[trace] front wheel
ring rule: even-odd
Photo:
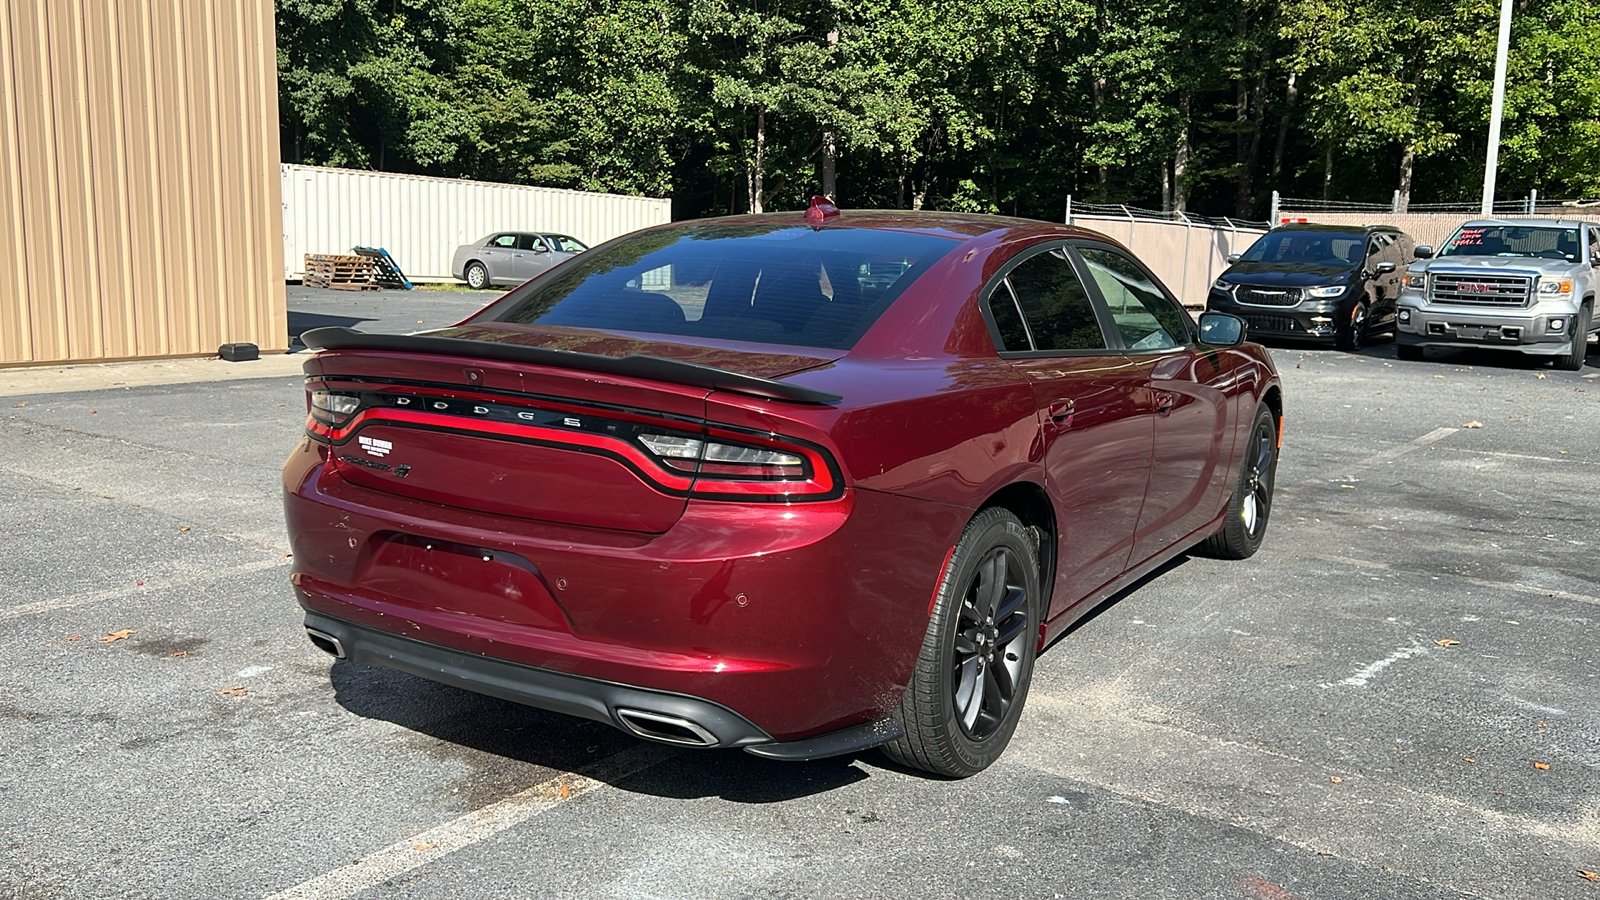
[[[1199,549],[1206,555],[1224,559],[1244,559],[1253,555],[1261,546],[1271,509],[1278,451],[1277,432],[1274,415],[1264,403],[1257,410],[1235,488],[1229,502],[1223,526],[1200,545]]]
[[[999,757],[1013,734],[1029,688],[1037,648],[1042,604],[1037,546],[1034,535],[1008,510],[990,507],[970,521],[950,557],[912,678],[895,714],[905,733],[882,748],[896,762],[947,777],[967,777],[985,769]]]
[[[1567,353],[1555,357],[1554,364],[1557,369],[1565,371],[1579,371],[1584,367],[1587,351],[1587,339],[1592,313],[1591,303],[1584,303],[1570,324],[1570,346]]]
[[[1368,307],[1366,301],[1357,303],[1351,311],[1349,319],[1345,326],[1340,329],[1337,336],[1337,342],[1339,349],[1350,352],[1358,352],[1364,347],[1368,320]]]

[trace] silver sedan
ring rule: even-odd
[[[568,236],[553,233],[497,232],[475,242],[458,247],[453,257],[452,270],[454,277],[466,281],[473,289],[483,289],[493,285],[518,284],[527,281],[575,254],[588,249],[586,245]]]

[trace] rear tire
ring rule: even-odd
[[[489,284],[489,277],[486,267],[477,261],[467,264],[464,274],[469,287],[475,290],[484,290]]]
[[[1396,344],[1396,351],[1397,358],[1404,361],[1420,361],[1424,359],[1424,348],[1420,346],[1401,344]]]
[[[1034,537],[1010,511],[996,507],[983,510],[968,524],[950,557],[912,678],[895,714],[905,733],[881,748],[890,758],[902,764],[951,778],[967,777],[985,769],[1001,755],[1014,732],[1027,695],[1039,639],[1042,604],[1037,548]]]
[[[1570,340],[1571,344],[1567,353],[1554,358],[1553,363],[1558,370],[1567,371],[1579,371],[1584,367],[1587,351],[1587,338],[1593,311],[1591,302],[1585,302],[1577,315],[1570,324]]]
[[[1235,488],[1228,504],[1225,521],[1220,529],[1201,543],[1198,549],[1205,555],[1221,559],[1244,559],[1253,555],[1262,543],[1270,514],[1278,453],[1276,420],[1266,404],[1259,404],[1251,430]]]

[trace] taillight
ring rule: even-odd
[[[639,435],[640,442],[653,453],[663,466],[697,475],[690,492],[691,496],[712,499],[768,500],[813,500],[830,499],[842,493],[840,478],[829,457],[821,449],[775,437],[771,444],[748,443],[731,435],[713,435],[716,440],[646,432]]]
[[[309,415],[307,423],[307,433],[315,439],[327,440],[331,429],[340,427],[347,423],[361,407],[360,396],[323,390],[309,391]]]

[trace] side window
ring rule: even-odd
[[[516,245],[516,235],[512,234],[497,235],[490,239],[487,246],[497,247],[507,249],[514,249]]]
[[[1591,226],[1588,230],[1589,252],[1589,262],[1592,264],[1600,264],[1600,227]]]
[[[1064,251],[1057,249],[1035,254],[1012,270],[1002,284],[1013,295],[1036,351],[1104,350],[1106,343],[1087,292]],[[1016,330],[1014,324],[1012,334],[1006,334],[1006,325],[1000,325],[1009,351]],[[991,310],[1000,305],[991,297]],[[1003,321],[997,313],[997,324]]]
[[[543,240],[537,235],[524,233],[517,236],[517,249],[524,250],[542,250],[546,249]]]
[[[1186,313],[1164,294],[1130,258],[1109,248],[1079,246],[1078,250],[1105,299],[1125,346],[1132,350],[1164,349],[1187,345],[1189,341],[1189,319]]]
[[[988,299],[989,307],[1000,337],[1000,351],[1028,351],[1033,349],[1032,342],[1023,320],[1010,284],[1006,279],[1002,279]]]

